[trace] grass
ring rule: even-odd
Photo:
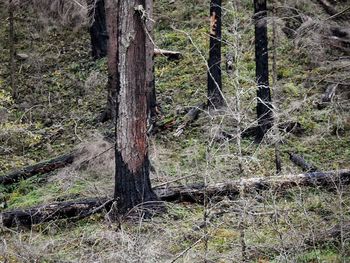
[[[310,247],[302,246],[305,239],[350,218],[348,188],[344,187],[340,192],[321,189],[290,189],[284,194],[277,192],[260,193],[256,196],[248,195],[236,201],[225,199],[217,203],[209,203],[206,210],[202,205],[184,204],[168,204],[167,213],[151,220],[122,222],[120,230],[101,214],[75,223],[61,221],[35,226],[31,231],[20,229],[13,231],[1,230],[0,261],[19,262],[167,262],[191,247],[179,260],[185,262],[203,262],[203,256],[215,262],[241,262],[242,220],[249,262],[346,262],[349,258],[349,242],[344,242],[342,252],[338,243],[330,240],[330,246]],[[5,108],[8,115],[7,121],[0,124],[0,167],[1,173],[63,153],[81,143],[96,144],[93,154],[103,150],[92,135],[112,130],[110,124],[98,125],[93,120],[103,108],[106,98],[106,59],[92,61],[89,55],[89,37],[84,27],[75,32],[67,28],[49,27],[47,31],[40,31],[35,27],[37,20],[31,12],[18,12],[16,23],[17,50],[31,55],[29,61],[17,62],[17,81],[20,92],[20,101],[11,100],[10,95],[7,63],[1,62],[0,67],[0,110]],[[192,176],[176,183],[187,184],[205,181],[216,182],[239,178],[238,167],[240,161],[237,143],[214,140],[215,132],[221,129],[235,134],[236,129],[235,92],[241,91],[242,127],[249,127],[255,118],[255,73],[251,1],[240,1],[237,10],[230,1],[224,1],[224,54],[235,50],[238,37],[240,57],[235,66],[239,72],[237,79],[223,72],[224,92],[230,104],[228,110],[222,114],[202,113],[200,118],[179,137],[173,136],[173,131],[166,131],[150,139],[151,160],[156,172],[152,176],[153,185],[184,176]],[[291,120],[300,122],[305,130],[301,136],[283,135],[280,144],[283,163],[283,173],[298,173],[302,171],[289,163],[287,151],[298,152],[322,170],[347,168],[350,155],[347,101],[341,96],[327,108],[321,111],[315,109],[313,102],[319,99],[325,83],[309,81],[333,73],[329,68],[311,66],[309,58],[281,33],[278,37],[277,84],[273,91],[273,96],[281,122]],[[207,19],[209,6],[198,0],[169,2],[160,0],[155,3],[156,26],[155,39],[159,47],[183,52],[183,60],[170,62],[163,58],[157,58],[155,71],[157,95],[164,122],[175,118],[178,124],[183,120],[178,116],[190,107],[206,100],[206,60],[208,45]],[[84,171],[75,167],[44,177],[37,177],[21,182],[14,187],[0,189],[8,204],[8,209],[23,208],[59,200],[98,195],[111,196],[113,187],[113,159],[103,156]],[[275,175],[273,138],[258,146],[249,139],[241,140],[242,161],[246,177]],[[1,45],[0,60],[7,61],[6,27],[0,27]],[[33,146],[54,134],[61,127],[65,131],[56,141],[43,143],[40,148]],[[323,11],[313,5],[297,6],[311,16],[314,8],[319,15]],[[240,35],[234,35],[225,30],[237,22]],[[204,212],[210,213],[208,227],[202,229]],[[39,39],[31,40],[32,33],[39,33]],[[0,5],[0,17],[6,17],[4,10]],[[338,127],[342,134],[333,133]],[[208,239],[200,239],[209,232]],[[339,103],[345,101],[344,107]]]

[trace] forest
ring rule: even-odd
[[[170,262],[219,262],[303,262],[350,262],[350,0],[59,0],[0,0],[0,262]]]

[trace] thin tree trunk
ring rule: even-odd
[[[109,72],[113,81],[111,84],[117,95],[116,108],[116,139],[115,160],[116,164],[115,185],[115,190],[114,197],[117,202],[118,211],[124,213],[139,204],[152,201],[156,201],[157,197],[151,187],[149,175],[150,164],[148,154],[147,121],[149,112],[150,94],[153,76],[151,76],[153,69],[152,64],[154,48],[147,31],[147,14],[152,12],[152,0],[141,0],[119,1],[109,0],[106,8],[108,31],[110,37],[109,46]]]
[[[211,0],[210,9],[210,45],[208,65],[209,69],[208,74],[208,105],[211,107],[218,108],[224,105],[224,101],[222,93],[221,65],[221,11],[221,0]]]
[[[257,109],[258,127],[256,139],[257,142],[261,142],[264,136],[267,132],[272,126],[273,118],[271,108],[271,97],[269,85],[268,55],[267,23],[267,7],[266,0],[254,0],[254,8],[255,16],[254,14],[255,24],[255,48],[256,70],[256,80],[258,85],[257,96]]]
[[[15,64],[14,57],[15,53],[14,38],[14,5],[13,0],[9,0],[9,7],[8,11],[9,17],[9,44],[10,52],[9,56],[10,72],[10,84],[12,92],[12,96],[15,101],[18,97],[18,91],[16,86],[15,85]]]
[[[90,33],[91,40],[92,56],[95,59],[99,59],[105,57],[107,54],[107,44],[108,36],[106,26],[105,5],[104,0],[88,0],[88,4],[91,5],[89,15],[92,19],[92,23],[89,29]]]

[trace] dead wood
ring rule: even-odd
[[[172,51],[161,49],[154,49],[154,55],[157,56],[164,56],[168,58],[170,60],[178,60],[182,58],[182,53],[174,51]]]
[[[55,158],[45,161],[13,171],[7,174],[0,176],[0,184],[7,185],[13,184],[18,182],[23,179],[27,179],[33,176],[40,174],[45,174],[56,170],[64,167],[70,164],[72,164],[75,159],[77,152],[73,150],[73,152],[59,156]]]
[[[288,152],[290,159],[293,163],[301,168],[302,168],[303,171],[308,172],[317,172],[320,170],[312,164],[308,163],[303,157],[297,154]]]
[[[180,124],[176,131],[174,135],[177,137],[181,135],[186,127],[190,125],[191,123],[197,119],[200,113],[203,109],[205,105],[204,103],[201,103],[197,105],[189,110],[187,114],[184,116],[184,120],[182,124]]]
[[[294,175],[264,177],[250,178],[208,185],[198,184],[187,186],[183,186],[155,188],[154,191],[160,200],[170,202],[192,202],[201,203],[207,198],[213,199],[215,198],[219,199],[226,196],[232,199],[239,197],[241,191],[253,194],[260,191],[270,190],[281,191],[297,186],[332,186],[337,183],[350,184],[350,170],[338,170],[340,171],[316,172]],[[32,225],[59,219],[70,219],[77,220],[102,211],[111,209],[112,200],[105,198],[97,198],[93,199],[55,203],[50,204],[27,209],[20,209],[0,213],[1,225],[5,227],[24,226],[29,227]]]
[[[323,109],[328,106],[331,102],[335,95],[336,90],[338,86],[338,84],[333,84],[328,86],[325,92],[322,96],[321,101],[317,104],[317,108],[320,110]]]

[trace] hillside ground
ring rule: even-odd
[[[253,138],[240,138],[237,133],[255,125],[256,84],[255,80],[253,7],[251,1],[223,1],[223,59],[229,52],[235,57],[235,71],[229,74],[223,69],[223,90],[228,107],[218,112],[202,110],[198,119],[177,136],[176,129],[184,120],[185,113],[192,107],[206,101],[206,62],[208,50],[208,3],[200,0],[156,0],[155,5],[155,42],[158,47],[183,52],[183,59],[172,62],[162,57],[156,58],[155,67],[157,98],[160,110],[159,121],[170,127],[150,138],[153,186],[180,179],[170,184],[213,183],[233,179],[276,175],[274,146],[278,145],[282,159],[282,174],[297,174],[303,172],[290,162],[287,152],[296,152],[323,171],[349,168],[350,155],[349,74],[350,60],[348,50],[334,48],[322,40],[322,35],[329,26],[350,27],[347,21],[327,20],[329,16],[316,1],[272,1],[269,12],[269,39],[275,38],[276,46],[270,45],[271,70],[273,62],[271,53],[276,50],[276,82],[271,78],[276,125],[287,122],[298,122],[302,128],[297,134],[271,131],[263,143],[255,144]],[[119,230],[104,213],[73,223],[62,220],[35,226],[31,229],[0,229],[0,262],[176,262],[243,262],[244,258],[248,262],[350,262],[350,233],[343,232],[339,239],[322,240],[322,234],[336,225],[344,225],[350,221],[349,186],[335,185],[332,189],[310,188],[292,188],[283,193],[271,191],[242,196],[237,200],[225,199],[205,204],[167,203],[167,212],[150,220],[125,220]],[[113,133],[113,125],[109,123],[99,124],[95,118],[103,111],[106,100],[106,59],[93,61],[90,56],[90,42],[86,26],[61,26],[53,22],[39,20],[36,13],[29,9],[17,10],[15,19],[16,52],[28,54],[28,59],[16,61],[16,84],[20,95],[17,101],[12,100],[9,82],[7,13],[4,4],[0,4],[1,27],[0,33],[0,174],[56,156],[74,149],[87,149],[76,163],[57,172],[31,178],[9,187],[0,186],[0,198],[5,199],[9,209],[22,208],[58,201],[100,196],[113,196],[114,160],[110,142],[104,141],[106,135]],[[317,106],[327,86],[338,83],[335,99],[321,110]],[[290,27],[298,23],[294,37],[288,37],[283,30],[286,24]],[[223,131],[234,135],[232,139],[218,138]],[[81,161],[94,158],[87,167],[80,168]],[[335,7],[341,11],[348,2],[340,1]],[[272,16],[272,6],[277,8]],[[274,24],[276,33],[271,32]]]

